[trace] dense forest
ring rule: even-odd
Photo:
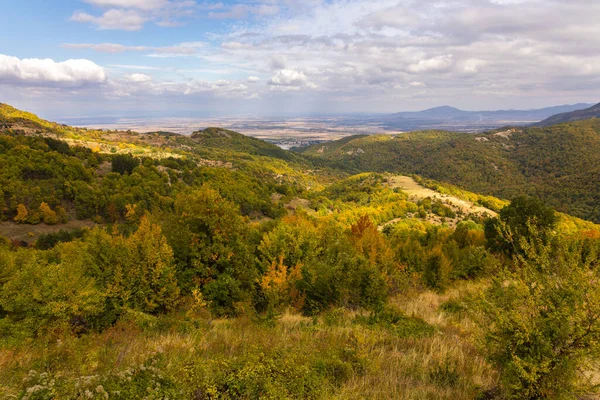
[[[228,130],[209,128],[187,137],[164,132],[145,133],[86,130],[54,124],[2,104],[0,108],[0,395],[7,398],[38,399],[379,399],[531,399],[590,398],[598,390],[598,352],[600,348],[599,225],[554,210],[567,211],[597,220],[593,207],[595,181],[581,182],[595,173],[597,121],[513,132],[507,137],[493,133],[473,137],[445,132],[427,132],[388,137],[349,138],[296,154]],[[412,189],[399,184],[397,173],[418,174],[401,182],[415,182]],[[489,196],[498,192],[510,202]]]
[[[325,159],[354,172],[371,171],[413,174],[453,184],[470,191],[507,199],[523,194],[539,197],[560,211],[596,222],[600,222],[600,124],[598,118],[545,127],[536,127],[500,130],[476,135],[441,131],[414,132],[388,136],[363,136],[349,138],[304,149],[303,154]]]

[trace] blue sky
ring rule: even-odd
[[[222,116],[373,112],[391,112],[420,109],[447,104],[468,109],[530,108],[578,102],[596,102],[600,81],[600,6],[596,0],[354,0],[56,0],[3,0],[0,30],[0,100],[51,118],[114,115],[151,116]]]

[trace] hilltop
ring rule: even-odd
[[[552,116],[534,125],[543,127],[557,124],[570,122],[594,118],[600,118],[600,103],[585,109],[562,113]]]
[[[203,130],[192,133],[191,138],[196,142],[204,146],[226,150],[234,150],[244,152],[251,154],[277,158],[289,161],[293,160],[298,161],[302,158],[298,154],[286,151],[275,145],[262,140],[244,135],[237,132],[225,129],[213,127],[210,127]]]

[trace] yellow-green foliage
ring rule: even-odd
[[[578,394],[582,376],[593,376],[584,351],[597,349],[596,269],[600,244],[600,228],[565,216],[558,225],[544,222],[547,208],[532,199],[518,199],[500,212],[500,220],[466,219],[437,199],[414,200],[398,189],[391,188],[386,174],[368,173],[347,177],[348,169],[384,171],[391,162],[426,173],[466,177],[481,192],[500,175],[504,184],[518,168],[501,157],[508,151],[495,136],[479,143],[472,136],[438,131],[388,136],[351,138],[330,145],[349,165],[340,165],[284,151],[269,144],[215,127],[188,137],[166,133],[92,132],[57,126],[1,105],[2,124],[22,126],[21,133],[0,127],[0,225],[22,231],[15,222],[29,224],[66,222],[69,216],[107,224],[90,229],[63,231],[42,224],[35,249],[15,248],[28,243],[0,239],[0,397],[40,399],[86,398],[255,399],[261,398],[364,399],[484,399],[502,391],[516,398],[560,397],[566,389]],[[433,189],[496,209],[504,208],[505,202],[429,181]],[[495,246],[500,230],[483,229],[497,223],[525,241],[518,246]],[[528,252],[527,242],[541,225],[552,252]],[[39,128],[46,136],[68,131],[69,143],[32,133]],[[473,293],[483,292],[485,308],[474,308]],[[480,335],[492,338],[482,349],[473,345]],[[489,154],[474,152],[488,142],[494,146]],[[528,137],[518,136],[519,143],[529,146]],[[98,146],[96,153],[77,145]],[[522,258],[512,266],[509,254]],[[447,154],[448,161],[429,156]],[[141,157],[122,156],[124,150]],[[376,150],[379,157],[364,158]]]
[[[175,267],[172,250],[158,225],[152,224],[145,215],[141,220],[136,232],[129,237],[109,234],[100,229],[95,229],[81,242],[66,243],[59,246],[57,250],[64,263],[82,265],[86,272],[97,280],[107,297],[109,307],[118,311],[124,308],[130,308],[149,313],[157,313],[173,310],[179,298],[179,290],[175,275]]]
[[[41,336],[69,332],[73,317],[86,318],[101,313],[105,294],[97,288],[94,280],[85,274],[86,266],[75,262],[51,262],[40,252],[29,250],[23,250],[16,252],[8,251],[0,247],[0,313],[4,314],[0,321],[0,337],[7,339],[14,339],[31,336]]]
[[[595,221],[600,221],[600,211],[596,206],[599,200],[600,186],[597,176],[600,163],[600,119],[591,119],[546,127],[531,127],[516,129],[507,136],[497,135],[495,131],[479,134],[429,131],[400,134],[393,138],[365,136],[348,138],[323,145],[315,145],[305,150],[305,154],[333,163],[337,166],[356,173],[368,171],[416,174],[439,181],[448,182],[474,192],[509,199],[523,194],[536,195],[559,211]]]

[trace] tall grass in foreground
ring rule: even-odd
[[[313,319],[288,312],[273,320],[191,318],[174,315],[156,318],[133,312],[115,326],[100,334],[93,334],[46,343],[25,343],[0,349],[0,395],[5,398],[52,399],[85,398],[211,399],[216,398],[258,398],[281,399],[287,398],[376,399],[472,399],[494,385],[494,372],[474,350],[470,337],[473,326],[466,318],[450,316],[440,308],[441,304],[460,295],[462,290],[455,289],[441,295],[430,292],[395,298],[391,307],[378,315],[335,309]],[[477,284],[466,283],[463,290],[478,290]]]

